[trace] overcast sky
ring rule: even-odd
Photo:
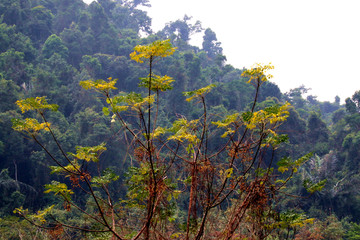
[[[227,59],[227,63],[239,68],[248,67],[257,62],[266,64],[270,62],[275,66],[273,81],[285,92],[302,84],[311,89],[310,94],[318,96],[318,100],[325,100],[333,102],[336,95],[340,96],[342,102],[360,88],[360,0],[304,0],[300,1],[288,0],[150,0],[152,7],[146,9],[152,20],[153,30],[157,31],[163,28],[167,22],[182,19],[185,14],[201,21],[204,28],[210,27],[217,35],[218,39],[222,44]]]

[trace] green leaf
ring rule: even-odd
[[[277,162],[278,167],[279,165],[278,170],[279,172],[284,173],[284,172],[289,170],[289,168],[291,168],[293,163],[291,158],[286,156],[287,157],[284,157]]]
[[[32,221],[38,224],[45,224],[46,222],[46,221],[45,217],[51,212],[55,205],[52,205],[42,210],[37,211],[35,214],[29,214],[29,210],[27,209],[23,209],[23,207],[17,208],[13,211],[13,212],[18,214],[22,216],[25,216]]]
[[[266,143],[271,145],[275,148],[277,148],[280,144],[285,143],[289,141],[289,137],[285,134],[278,135],[274,134],[269,134],[265,140]]]
[[[253,115],[253,113],[249,111],[247,112],[242,113],[242,117],[244,122],[249,122],[251,119]]]
[[[48,193],[52,192],[56,195],[59,195],[65,199],[65,200],[70,201],[71,199],[71,195],[75,193],[73,191],[68,189],[67,185],[65,183],[61,183],[53,180],[51,184],[46,184],[45,187],[48,190],[44,191],[44,193]]]
[[[212,124],[216,125],[218,128],[223,127],[227,127],[233,123],[235,123],[237,120],[239,116],[239,113],[237,113],[230,115],[226,116],[223,120],[215,122],[212,122]]]
[[[105,143],[103,143],[101,144],[96,146],[90,147],[85,147],[77,146],[76,149],[76,154],[70,153],[74,158],[87,161],[87,162],[92,161],[92,162],[96,162],[99,160],[99,156],[106,150]]]
[[[170,90],[173,88],[171,84],[175,81],[170,77],[166,75],[164,76],[160,76],[153,74],[152,73],[151,84],[151,90],[154,91],[165,91]],[[145,77],[147,78],[140,78],[141,82],[139,83],[139,87],[142,87],[149,88],[150,84],[149,77]]]
[[[280,105],[278,104],[274,104],[276,105],[270,106],[265,108],[264,111],[269,114],[278,114],[280,110]]]
[[[183,92],[183,95],[187,97],[186,101],[190,101],[194,99],[194,98],[203,97],[212,90],[212,88],[216,87],[216,85],[215,84],[211,84],[203,88],[201,88],[197,90],[187,92]]]
[[[107,168],[102,172],[102,176],[98,177],[93,177],[91,181],[96,186],[108,185],[110,183],[118,180],[119,178],[119,176],[115,174],[114,170]]]
[[[183,192],[179,190],[174,190],[173,193],[172,192],[174,198],[177,199],[178,199],[179,195]]]
[[[105,107],[104,106],[102,110],[105,116],[108,116],[110,113],[109,108]]]
[[[309,193],[313,193],[319,191],[321,191],[325,185],[327,181],[327,179],[322,180],[316,183],[313,183],[311,180],[307,179],[305,181],[304,179],[303,185],[305,188]]]
[[[119,112],[127,110],[130,106],[133,110],[138,111],[141,107],[145,106],[148,106],[148,104],[152,104],[155,100],[155,96],[153,95],[145,97],[144,97],[139,93],[132,92],[128,93],[121,92],[119,95],[112,98],[112,111],[115,112]]]
[[[67,165],[62,167],[58,166],[50,166],[51,172],[51,174],[65,174],[66,177],[68,177],[72,174],[78,174],[80,167],[76,159],[72,161]]]
[[[291,165],[292,161],[290,157],[286,156],[282,158],[277,162],[277,165],[283,167],[287,167]]]
[[[295,165],[299,167],[300,166],[302,165],[310,159],[313,155],[313,153],[311,152],[307,154],[298,159],[294,162]]]
[[[314,220],[313,218],[307,218],[307,216],[306,215],[302,213],[298,213],[292,210],[280,213],[279,218],[276,222],[271,225],[271,229],[281,228],[283,229],[300,228],[304,226],[306,224],[312,224]]]

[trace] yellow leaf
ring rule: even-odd
[[[134,47],[134,52],[131,53],[130,56],[131,59],[142,64],[144,59],[148,59],[156,57],[166,57],[172,55],[176,49],[174,46],[173,48],[170,42],[170,39],[167,40],[163,40],[163,41],[159,40],[152,43],[148,45],[142,46],[144,45],[138,45]]]
[[[31,110],[35,110],[42,111],[46,109],[49,109],[53,111],[57,111],[58,107],[58,105],[54,104],[48,104],[45,96],[42,97],[30,98],[16,101],[16,103],[23,113],[24,113]]]
[[[284,172],[290,170],[286,167],[280,166],[278,169],[279,172],[284,173]]]
[[[88,89],[92,89],[98,92],[102,93],[107,92],[112,89],[117,89],[115,86],[117,79],[114,79],[114,81],[111,77],[106,80],[99,79],[94,81],[95,80],[90,80],[82,81],[78,84],[81,86],[85,89],[88,90]]]
[[[252,82],[254,80],[258,83],[260,84],[272,78],[273,76],[270,74],[265,75],[267,71],[274,69],[274,66],[269,63],[268,65],[264,65],[257,63],[250,69],[248,69],[243,72],[241,76],[249,78],[248,83]]]

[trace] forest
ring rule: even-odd
[[[0,239],[280,239],[360,239],[360,130],[360,89],[343,101],[336,95],[333,102],[317,100],[303,84],[284,93],[271,80],[271,69],[277,66],[254,63],[254,68],[238,69],[228,64],[215,32],[189,16],[167,23],[161,31],[154,32],[146,8],[151,7],[149,0],[97,0],[88,5],[81,0],[1,0],[0,6]],[[194,33],[203,33],[202,47],[192,46],[189,42]]]

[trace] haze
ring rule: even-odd
[[[312,1],[308,0],[302,1],[274,0],[276,1],[260,0],[245,1],[241,0],[228,0],[222,1],[210,0],[150,0],[152,7],[145,9],[152,19],[153,30],[157,31],[163,28],[167,22],[182,19],[185,14],[201,21],[204,28],[210,27],[217,34],[217,38],[221,42],[227,59],[227,63],[239,68],[249,67],[256,62],[265,63],[271,62],[275,67],[273,81],[278,84],[283,92],[301,85],[312,89],[309,94],[318,96],[318,100],[333,102],[336,95],[340,96],[342,102],[360,88],[360,81],[358,71],[360,64],[360,37],[359,30],[360,16],[358,12],[360,1],[326,1],[322,0]],[[195,41],[194,44],[201,45],[201,41]],[[196,37],[201,40],[201,35]]]

